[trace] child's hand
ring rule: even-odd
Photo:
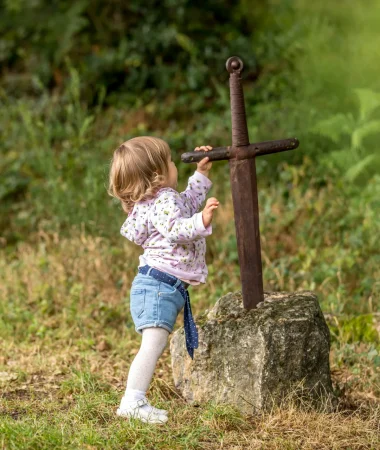
[[[219,205],[219,201],[214,197],[212,197],[207,200],[204,210],[202,212],[202,217],[205,228],[209,226],[212,220],[213,216],[213,210],[217,208]]]
[[[210,162],[208,161],[208,157],[204,157],[198,164],[197,162],[197,170],[207,176],[209,171],[210,170],[212,166],[212,162]],[[199,151],[203,150],[204,151],[208,151],[212,149],[212,147],[210,146],[203,146],[199,147],[196,147],[194,151]]]

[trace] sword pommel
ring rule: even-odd
[[[231,56],[226,62],[226,68],[229,73],[234,73],[238,72],[239,73],[243,70],[244,66],[243,62],[240,58],[236,56]]]

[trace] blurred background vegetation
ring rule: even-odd
[[[1,243],[5,257],[13,258],[20,242],[37,243],[40,233],[58,233],[63,238],[80,231],[107,239],[110,246],[122,246],[119,229],[124,217],[119,206],[105,194],[111,152],[123,141],[133,136],[151,134],[168,140],[179,169],[179,185],[183,190],[194,167],[180,162],[180,154],[202,144],[225,145],[230,143],[230,121],[228,77],[224,62],[230,55],[239,55],[244,61],[243,79],[251,142],[296,136],[302,144],[296,151],[260,158],[258,164],[261,217],[266,286],[276,289],[309,288],[323,293],[323,300],[330,310],[343,312],[348,301],[351,309],[368,313],[379,307],[379,250],[380,158],[378,148],[380,133],[379,23],[380,5],[376,0],[354,4],[346,0],[340,3],[274,0],[247,1],[209,1],[200,3],[186,0],[146,1],[90,1],[2,0],[1,4],[0,29],[1,88],[0,93],[1,160],[0,211]],[[234,230],[231,225],[222,239],[218,239],[219,216],[215,221],[216,238],[209,240],[208,260],[216,281],[223,274],[212,266],[223,253],[236,269],[238,263]],[[212,170],[213,194],[231,208],[228,163],[216,162]],[[221,285],[218,294],[226,290]]]

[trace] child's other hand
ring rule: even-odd
[[[202,217],[205,228],[209,226],[212,220],[213,216],[213,210],[217,208],[219,205],[219,201],[214,197],[210,197],[206,202],[205,208],[202,212]]]
[[[198,171],[206,175],[208,175],[208,173],[212,166],[212,162],[210,162],[208,161],[208,157],[204,157],[198,164],[197,162],[197,171]],[[208,151],[212,149],[212,147],[210,146],[202,146],[200,147],[196,147],[194,151]]]

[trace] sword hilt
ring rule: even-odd
[[[232,130],[232,144],[237,147],[247,145],[249,144],[249,137],[247,124],[243,89],[241,79],[241,72],[244,67],[243,61],[238,56],[233,56],[228,59],[226,63],[226,67],[230,75],[229,81],[230,89],[231,114]]]

